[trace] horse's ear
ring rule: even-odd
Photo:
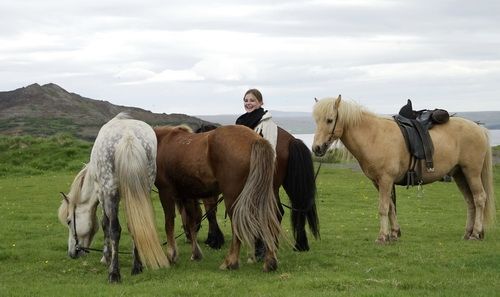
[[[334,104],[336,109],[338,109],[339,106],[341,101],[341,95],[340,93],[337,99],[336,99]]]
[[[66,203],[70,204],[69,203],[69,200],[67,196],[66,197],[65,193],[61,192],[59,193],[63,196],[63,200],[67,202]]]

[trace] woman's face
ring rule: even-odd
[[[245,95],[244,100],[244,107],[246,112],[249,113],[261,107],[262,105],[252,93],[249,93]]]

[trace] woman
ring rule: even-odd
[[[277,137],[278,132],[277,125],[273,122],[271,113],[269,111],[265,111],[262,107],[263,103],[263,99],[262,95],[260,91],[256,89],[249,89],[245,94],[243,100],[246,113],[241,116],[236,120],[236,124],[244,125],[252,129],[262,136],[271,143],[272,146],[276,151]]]

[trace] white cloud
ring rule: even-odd
[[[119,1],[75,0],[69,5],[63,0],[25,1],[4,1],[0,3],[0,90],[10,90],[35,82],[52,82],[87,97],[107,100],[118,104],[139,106],[158,112],[184,112],[193,114],[242,113],[240,98],[248,87],[258,87],[264,92],[267,108],[306,111],[311,109],[311,98],[341,94],[356,99],[376,112],[389,113],[398,108],[406,97],[451,105],[456,110],[500,110],[497,85],[500,80],[500,5],[497,1],[484,0],[479,4],[467,1],[326,0],[255,1],[249,2],[224,0],[210,1]],[[480,100],[468,100],[476,93]]]

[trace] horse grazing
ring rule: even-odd
[[[109,273],[108,280],[113,283],[121,281],[118,258],[119,244],[121,229],[118,217],[119,201],[124,200],[128,227],[133,240],[133,262],[132,274],[137,274],[141,272],[144,265],[155,269],[169,266],[168,260],[162,249],[155,227],[153,209],[150,197],[150,193],[156,174],[156,157],[157,143],[155,134],[152,128],[143,122],[129,118],[126,114],[120,113],[101,128],[93,146],[89,162],[76,176],[71,186],[69,194],[64,196],[59,209],[59,218],[62,224],[67,226],[69,231],[68,246],[68,255],[72,258],[76,258],[85,253],[91,244],[93,238],[99,227],[96,212],[97,207],[100,202],[103,209],[102,225],[104,233],[104,251],[103,259],[109,266]]]
[[[239,257],[241,242],[245,243],[252,249],[256,240],[262,238],[267,251],[264,262],[264,271],[274,271],[277,267],[277,251],[278,237],[281,231],[278,207],[273,191],[274,153],[270,143],[248,128],[234,125],[221,127],[206,133],[196,134],[186,127],[158,127],[154,129],[158,140],[157,173],[155,184],[158,189],[165,216],[165,225],[167,237],[167,257],[174,263],[178,258],[176,241],[174,235],[175,202],[189,208],[196,199],[223,194],[226,209],[231,221],[233,236],[228,254],[220,267],[222,269],[237,269],[239,265]],[[189,219],[192,250],[191,260],[199,260],[203,257],[196,239],[196,219]],[[192,216],[194,211],[190,210],[185,213]]]
[[[313,147],[314,154],[323,156],[335,140],[340,139],[349,152],[357,159],[363,172],[373,182],[379,193],[379,208],[380,230],[377,242],[384,243],[400,237],[400,227],[397,222],[395,200],[391,201],[391,195],[395,198],[394,184],[399,184],[404,178],[410,162],[410,154],[400,129],[393,118],[380,116],[370,112],[354,102],[342,100],[340,95],[338,98],[324,98],[315,104],[313,114],[316,125]],[[451,117],[447,123],[434,126],[429,132],[434,148],[434,171],[429,170],[422,173],[422,184],[436,182],[447,174],[453,176],[467,203],[467,218],[464,239],[481,239],[485,236],[483,226],[493,222],[495,217],[495,201],[492,182],[492,159],[488,133],[486,129],[471,121],[457,117]],[[420,166],[424,167],[424,160],[420,160]]]
[[[307,235],[305,229],[306,220],[311,232],[316,239],[319,238],[319,221],[315,202],[316,192],[316,188],[313,163],[310,151],[304,143],[283,129],[278,126],[278,132],[276,150],[276,170],[274,176],[273,185],[274,193],[280,203],[279,189],[282,185],[290,200],[291,204],[291,224],[293,233],[295,240],[295,249],[298,251],[308,251],[309,247]],[[225,241],[216,219],[217,196],[202,199],[204,204],[209,225],[208,236],[205,243],[215,249],[219,249]],[[187,218],[192,217],[197,219],[197,224],[200,225],[201,221],[201,211],[199,207],[193,206],[197,208],[194,215],[186,216],[184,209],[180,209],[185,225],[190,224],[186,222]],[[218,128],[214,126],[204,126],[196,132],[199,133],[205,132]],[[256,256],[261,257],[262,248],[258,246],[256,251],[260,254]],[[279,202],[280,212],[283,216],[284,210]],[[186,234],[189,234],[189,230],[186,230]]]

